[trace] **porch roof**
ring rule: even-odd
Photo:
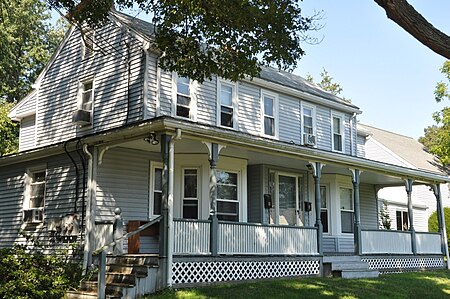
[[[443,183],[450,182],[450,178],[442,173],[404,167],[358,157],[341,154],[304,146],[257,136],[246,133],[239,132],[166,116],[162,116],[151,120],[144,121],[105,131],[71,139],[67,141],[69,150],[75,149],[76,142],[80,140],[86,144],[99,146],[124,143],[146,137],[151,132],[165,132],[169,134],[175,134],[176,129],[182,129],[182,136],[201,141],[214,142],[220,144],[227,145],[276,156],[300,159],[305,161],[320,162],[328,166],[355,169],[392,177],[409,178],[421,183]],[[11,155],[0,157],[0,166],[4,166],[63,153],[64,149],[64,142],[58,144],[34,149]]]

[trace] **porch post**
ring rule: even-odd
[[[435,184],[437,185],[432,185],[431,187],[436,198],[437,208],[437,212],[438,224],[439,232],[441,235],[441,246],[442,252],[447,258],[447,268],[450,269],[449,252],[448,248],[448,244],[445,221],[444,213],[442,203],[442,197],[440,189],[440,184]]]
[[[159,240],[159,257],[161,261],[161,279],[160,283],[162,287],[166,287],[168,280],[168,263],[169,244],[168,240],[169,226],[168,218],[169,210],[168,202],[169,188],[169,151],[171,136],[164,133],[161,137],[161,149],[163,166],[162,171],[162,208],[161,215],[163,216],[160,223]]]
[[[415,256],[417,254],[416,245],[416,235],[413,223],[413,210],[412,199],[411,194],[412,196],[412,190],[413,180],[411,179],[406,179],[405,182],[405,186],[407,194],[408,214],[409,226],[409,230],[411,233],[411,240],[412,252]]]
[[[313,169],[313,175],[315,186],[315,206],[316,218],[315,227],[317,227],[317,236],[318,252],[321,256],[323,253],[323,225],[321,221],[321,195],[320,188],[321,170],[322,166],[320,162],[313,163],[308,164],[311,165]]]
[[[354,197],[354,214],[355,212],[354,219],[354,242],[355,254],[357,255],[362,255],[361,234],[360,211],[360,196],[359,192],[360,176],[360,172],[357,168],[350,171],[352,171],[352,178]]]
[[[217,205],[217,182],[216,171],[217,163],[219,155],[219,151],[218,144],[214,143],[211,143],[209,162],[210,164],[210,181],[209,185],[210,195],[210,217],[211,221],[210,234],[210,250],[212,256],[218,256],[218,228]]]

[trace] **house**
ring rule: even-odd
[[[358,155],[369,159],[407,167],[429,171],[448,173],[448,169],[443,168],[436,158],[425,150],[423,145],[413,138],[367,125],[358,123],[357,127],[358,131],[359,148]],[[379,209],[383,209],[383,203],[386,202],[389,215],[392,222],[392,229],[397,230],[408,230],[408,216],[407,199],[403,187],[385,187],[378,190]],[[413,185],[412,200],[414,212],[414,226],[417,231],[428,231],[428,219],[432,213],[436,211],[436,197],[429,191],[430,187],[426,185]],[[449,183],[441,186],[442,207],[450,207]]]
[[[157,287],[178,286],[224,281],[338,273],[344,277],[377,275],[381,272],[445,267],[446,243],[444,230],[434,234],[416,231],[412,225],[407,232],[380,230],[378,222],[377,186],[406,186],[409,217],[414,217],[411,201],[413,184],[432,185],[437,204],[441,203],[440,185],[450,181],[448,176],[440,172],[372,160],[359,156],[357,118],[361,111],[358,107],[320,89],[298,76],[264,67],[259,77],[235,82],[214,78],[201,84],[158,68],[158,54],[150,46],[152,31],[149,23],[112,11],[108,25],[96,30],[83,29],[83,39],[79,29],[71,28],[53,57],[35,83],[34,90],[10,112],[10,117],[20,123],[20,152],[0,159],[0,246],[5,247],[24,240],[19,231],[34,235],[53,247],[72,242],[82,247],[84,268],[92,264],[93,256],[100,256],[100,265],[104,264],[105,250],[126,254],[124,262],[131,263],[141,256],[147,261],[158,255]],[[100,279],[97,285],[104,289],[104,280]],[[114,240],[113,249],[105,249]]]

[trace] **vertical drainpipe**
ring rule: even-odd
[[[95,187],[96,189],[96,179],[97,151],[96,147],[93,148],[92,153],[89,151],[87,143],[83,145],[83,150],[88,157],[88,180],[87,197],[86,216],[85,237],[85,241],[83,263],[83,271],[86,272],[92,263],[92,253],[95,249],[94,247],[95,245],[95,226],[96,204]]]

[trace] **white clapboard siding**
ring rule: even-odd
[[[22,119],[20,122],[19,143],[19,151],[23,151],[27,150],[32,149],[35,147],[35,115],[31,115]]]
[[[147,111],[147,118],[152,118],[156,116],[157,96],[157,77],[158,73],[157,68],[157,55],[153,53],[149,53],[147,56],[147,107],[146,105]]]
[[[412,254],[411,234],[408,232],[391,231],[381,230],[373,230],[367,231],[363,230],[361,233],[362,253],[365,254]]]
[[[37,146],[43,146],[59,142],[76,136],[108,129],[142,119],[143,111],[143,91],[145,64],[141,44],[138,40],[128,34],[123,34],[118,26],[110,24],[96,31],[95,54],[89,58],[81,59],[81,39],[79,31],[75,30],[43,78],[39,91],[39,99],[36,122],[37,130]],[[94,75],[94,103],[93,124],[92,128],[80,129],[71,122],[72,113],[77,109],[77,100],[79,80],[86,79]],[[128,87],[128,59],[130,59],[130,83]],[[124,41],[129,41],[131,50],[128,50]]]
[[[316,138],[317,148],[330,151],[331,149],[331,113],[330,109],[322,106],[317,105],[316,112],[316,120],[317,136]]]
[[[216,109],[217,105],[217,85],[216,76],[211,80],[205,80],[202,84],[198,84],[197,91],[197,121],[204,124],[211,125],[216,125],[217,111]]]
[[[364,157],[366,156],[365,151],[365,147],[366,137],[359,135],[358,134],[356,139],[357,147],[357,156],[360,157]]]
[[[18,103],[15,109],[16,109],[16,114],[21,115],[21,114],[25,114],[27,115],[35,112],[36,104],[37,92],[33,90],[30,94],[25,97],[22,101]]]
[[[375,190],[373,185],[367,184],[360,184],[360,205],[361,225],[363,229],[374,229],[378,228],[377,208],[377,204]]]
[[[256,135],[261,135],[261,115],[260,92],[260,88],[246,83],[239,83],[238,86],[238,107],[239,131]]]
[[[300,110],[299,104],[299,100],[285,95],[279,95],[279,140],[287,142],[293,142],[298,145],[301,141]]]
[[[161,70],[160,79],[160,114],[163,115],[171,115],[172,105],[172,73],[164,71]]]
[[[288,255],[309,254],[317,254],[317,231],[313,228],[293,227],[283,226],[236,223],[219,223],[218,236],[219,243],[218,246],[218,252],[221,254],[284,254]],[[232,242],[229,240],[235,240]]]

